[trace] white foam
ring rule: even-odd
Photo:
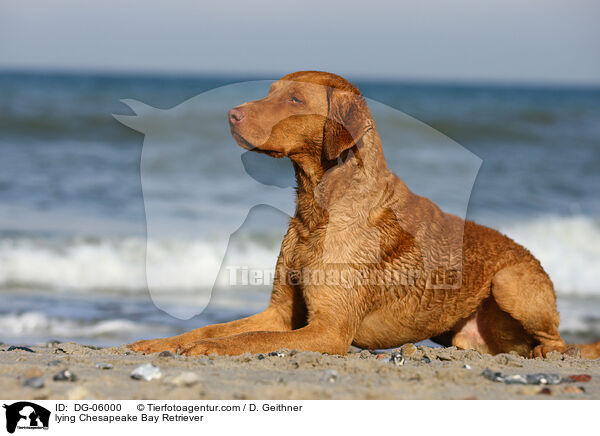
[[[212,245],[207,241],[166,239],[151,241],[150,254],[146,260],[146,241],[142,238],[131,237],[123,239],[79,240],[54,242],[45,240],[21,238],[0,240],[0,287],[30,287],[77,291],[96,290],[112,290],[118,292],[147,292],[146,268],[151,269],[154,277],[153,291],[175,292],[193,292],[199,289],[212,289],[215,280],[203,274],[203,265],[219,266],[223,262]],[[245,250],[232,250],[227,256],[227,265],[248,266],[267,268],[275,264],[278,247],[266,248],[262,245],[257,244]],[[217,280],[218,285],[227,286],[228,270],[223,270]]]
[[[4,336],[11,337],[23,337],[42,334],[49,337],[83,337],[88,338],[111,337],[119,337],[143,333],[151,328],[156,331],[157,326],[150,326],[122,319],[118,319],[94,322],[89,320],[84,322],[48,316],[40,312],[31,311],[18,314],[12,313],[0,315],[0,328]],[[167,331],[167,327],[161,329]]]
[[[540,261],[550,276],[559,294],[600,295],[600,222],[584,216],[572,217],[546,217],[513,223],[502,227],[501,230],[531,251]]]
[[[102,288],[107,289],[118,288],[124,291],[139,289],[143,286],[144,244],[138,239],[127,239],[119,242],[103,241],[94,242],[76,241],[61,244],[28,239],[5,239],[0,242],[0,284],[9,285],[83,289]]]

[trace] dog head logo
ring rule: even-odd
[[[6,417],[6,428],[9,433],[14,433],[16,429],[48,429],[50,416],[51,412],[43,407],[31,402],[21,401],[23,402],[17,402],[10,405],[4,405]]]
[[[351,89],[344,90],[291,77],[275,83],[268,81],[247,82],[224,86],[198,95],[170,109],[158,109],[134,100],[123,100],[136,115],[113,115],[123,124],[144,134],[140,168],[147,228],[146,278],[151,296],[157,307],[179,318],[191,318],[206,307],[217,284],[227,282],[228,268],[235,264],[253,266],[254,254],[250,249],[243,258],[230,259],[228,249],[231,235],[246,224],[250,211],[259,205],[267,205],[290,218],[295,212],[295,181],[292,166],[297,170],[303,153],[300,147],[309,144],[321,147],[322,153],[314,163],[322,168],[314,187],[315,203],[325,209],[329,206],[331,187],[343,183],[359,183],[359,179],[349,179],[342,177],[349,171],[354,174],[377,175],[378,165],[386,165],[381,148],[383,142],[389,169],[396,174],[416,193],[428,197],[445,210],[465,218],[471,191],[482,160],[436,130],[393,108],[365,98]],[[179,259],[197,276],[187,284],[185,277],[174,277],[161,266],[163,244],[182,236],[198,241],[194,258]],[[363,262],[378,262],[382,254],[380,237],[376,227],[366,230],[365,240],[372,241],[367,256],[359,257],[336,250],[323,251],[348,257],[347,261],[365,258]],[[193,290],[194,306],[175,308],[170,304],[170,295],[183,283]],[[427,268],[434,272],[461,263],[460,252],[453,247]],[[173,199],[179,200],[180,209],[194,218],[185,223],[171,217]],[[331,222],[328,226],[325,242],[341,246],[335,238],[334,226],[344,224]],[[446,170],[447,161],[459,162],[464,170],[460,175]],[[269,253],[271,268],[280,250],[275,244]],[[392,209],[384,211],[387,218],[397,220],[399,211]],[[283,236],[287,226],[286,220],[280,220],[277,231]],[[311,94],[319,97],[313,101],[307,101]],[[251,127],[249,120],[262,120]],[[354,171],[357,165],[362,167],[363,173]],[[368,147],[378,148],[376,156]],[[242,190],[244,196],[232,195]],[[271,159],[284,156],[291,159]],[[405,228],[410,233],[417,229]],[[303,128],[297,129],[300,120]]]

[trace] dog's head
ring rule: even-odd
[[[335,160],[341,153],[357,144],[373,125],[372,116],[358,89],[341,77],[333,74],[313,71],[303,71],[287,75],[273,84],[267,96],[263,99],[242,104],[229,111],[229,121],[232,134],[240,146],[276,157],[309,158],[328,161]]]

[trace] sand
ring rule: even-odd
[[[405,362],[401,366],[389,361],[390,353],[376,355],[366,350],[353,349],[346,356],[330,356],[317,353],[281,350],[279,355],[204,356],[198,357],[133,353],[125,347],[100,348],[70,343],[54,343],[41,347],[30,347],[34,352],[18,350],[8,351],[9,345],[0,346],[0,395],[3,399],[378,399],[600,399],[600,360],[585,360],[553,353],[546,359],[526,359],[509,353],[493,356],[452,348],[431,348],[409,344],[403,347]],[[549,386],[531,385],[510,385],[489,380],[481,374],[487,368],[507,374],[555,373],[565,377],[580,374],[592,376],[590,380]],[[136,367],[150,363],[160,368],[162,377],[149,381],[131,379],[130,374]],[[66,369],[76,376],[77,381],[54,381],[53,376]],[[40,388],[23,386],[30,377],[41,377],[45,385]],[[96,364],[112,364],[112,369],[99,369]]]

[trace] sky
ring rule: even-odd
[[[355,0],[295,0],[232,0],[209,2],[198,0],[144,1],[118,0],[91,1],[73,0],[1,0],[0,5],[0,69],[205,74],[261,75],[270,77],[301,69],[318,69],[353,77],[441,81],[600,84],[600,3],[596,0],[425,0],[414,1]]]

